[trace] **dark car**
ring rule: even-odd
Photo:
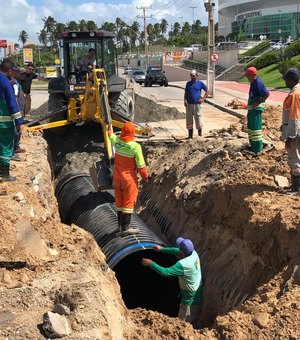
[[[149,86],[150,87],[154,84],[158,84],[161,86],[168,86],[168,81],[164,71],[160,68],[156,68],[152,67],[150,68],[148,68],[147,71],[145,79],[145,86]]]
[[[145,73],[142,71],[136,70],[138,71],[134,71],[131,75],[131,78],[136,82],[140,84],[143,84],[145,81]]]

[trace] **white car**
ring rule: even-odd
[[[134,71],[131,75],[131,78],[135,80],[135,82],[140,83],[138,84],[143,84],[145,81],[145,73],[143,71],[137,70],[138,71]]]
[[[131,67],[125,67],[124,69],[124,73],[122,74],[128,75],[133,73],[134,69]]]
[[[280,49],[284,47],[284,44],[280,42],[278,42],[272,45],[273,50],[274,49]]]

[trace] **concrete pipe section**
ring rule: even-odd
[[[165,245],[159,237],[153,233],[147,225],[136,215],[132,214],[131,226],[140,228],[140,232],[136,235],[130,235],[123,237],[117,236],[118,230],[117,214],[114,202],[113,191],[95,192],[91,178],[88,174],[80,173],[69,173],[58,181],[55,190],[62,222],[68,224],[73,223],[91,233],[105,255],[108,265],[115,271],[121,290],[124,301],[128,308],[140,307],[161,312],[170,316],[177,316],[179,305],[179,288],[177,278],[166,278],[159,275],[152,270],[141,265],[141,258],[149,258],[163,266],[170,266],[176,262],[177,258],[152,250],[155,245]]]

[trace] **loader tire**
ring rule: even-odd
[[[62,94],[51,93],[49,94],[48,105],[48,112],[51,112],[57,110],[63,106],[65,106],[67,103],[64,95]],[[67,110],[65,110],[61,112],[48,119],[48,122],[53,122],[67,119]],[[64,127],[60,127],[51,129],[52,132],[54,132],[59,135],[64,135],[68,130],[68,126],[62,126]]]
[[[119,93],[113,93],[113,95],[110,99],[110,104],[113,108],[127,117],[132,120],[134,119],[134,103],[133,98],[129,95],[127,91],[123,91]]]

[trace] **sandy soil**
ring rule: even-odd
[[[276,148],[255,158],[244,152],[247,139],[241,122],[229,128],[211,132],[206,138],[183,142],[162,143],[146,142],[143,145],[152,176],[151,182],[142,187],[137,213],[162,237],[172,243],[178,235],[192,238],[200,255],[204,282],[204,302],[200,318],[204,329],[194,330],[191,325],[177,319],[142,309],[128,310],[121,297],[119,285],[112,270],[106,265],[104,256],[90,235],[77,227],[63,225],[60,221],[53,188],[53,175],[85,164],[101,150],[97,140],[85,143],[83,132],[80,141],[74,140],[70,150],[58,139],[57,144],[50,144],[52,155],[41,133],[24,133],[21,144],[28,152],[21,154],[22,162],[12,163],[12,174],[18,177],[15,183],[1,184],[0,237],[0,338],[12,340],[44,338],[41,328],[44,313],[52,310],[57,302],[65,304],[72,312],[67,316],[72,332],[68,339],[237,339],[298,339],[300,335],[299,324],[300,318],[299,259],[300,197],[286,197],[275,182],[274,175],[289,176],[286,155],[279,138],[280,111],[271,107],[265,116],[265,133],[273,142]],[[154,203],[167,218],[171,226],[166,231],[149,209]]]

